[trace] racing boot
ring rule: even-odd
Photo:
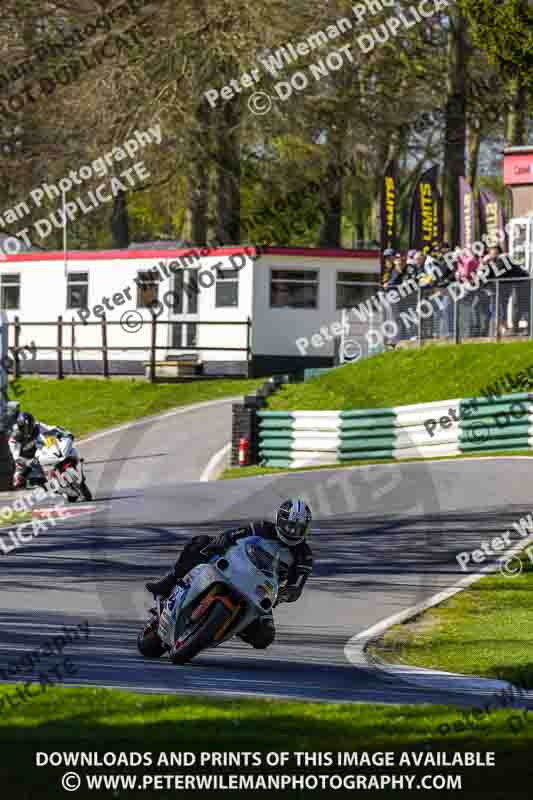
[[[177,580],[174,571],[171,571],[158,581],[150,582],[146,583],[145,588],[146,586],[147,591],[154,595],[160,596],[162,599],[166,599],[171,593],[176,586]]]

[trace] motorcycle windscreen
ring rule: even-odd
[[[276,576],[279,566],[279,548],[275,544],[274,552],[267,547],[265,540],[259,537],[251,537],[246,540],[245,547],[247,556],[254,566],[264,574],[268,576]]]

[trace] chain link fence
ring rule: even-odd
[[[402,293],[400,288],[393,295],[377,291],[372,303],[345,310],[343,320],[345,333],[340,342],[340,362],[345,363],[367,357],[388,348],[407,343],[415,347],[428,342],[455,343],[474,340],[487,341],[518,340],[533,337],[533,281],[528,278],[504,278],[488,281],[477,290],[468,292],[458,282],[442,287],[420,287],[415,291]]]

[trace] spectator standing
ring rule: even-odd
[[[386,287],[389,281],[390,277],[393,267],[394,251],[389,248],[383,251],[383,286]]]
[[[397,290],[405,280],[406,274],[406,256],[399,252],[394,255],[393,268],[390,274],[390,278],[385,288],[389,290],[392,289]],[[402,326],[400,314],[401,310],[399,303],[391,303],[391,308],[392,318],[396,324],[398,331],[395,337],[391,337],[388,342],[389,347],[395,347],[402,338]]]
[[[515,336],[520,333],[520,322],[522,318],[529,320],[530,310],[529,298],[530,294],[530,284],[528,272],[510,258],[510,254],[504,254],[500,246],[496,245],[490,248],[485,262],[492,268],[494,277],[498,282],[500,332],[505,331]],[[494,334],[497,332],[494,324]],[[523,329],[528,330],[527,324]]]
[[[470,338],[479,334],[480,329],[479,318],[479,293],[468,292],[461,300],[457,310],[461,309],[462,312],[460,316],[461,323],[460,327],[462,334],[465,338]],[[473,255],[463,253],[458,260],[457,277],[460,282],[469,282],[479,268],[480,264],[479,260]]]

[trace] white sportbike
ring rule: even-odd
[[[239,540],[222,555],[214,555],[208,563],[196,566],[180,581],[172,594],[165,600],[157,599],[149,620],[137,640],[139,650],[145,657],[158,658],[167,651],[173,663],[184,664],[205,649],[218,646],[244,631],[255,620],[272,614],[272,608],[283,600],[283,590],[280,586],[280,573],[285,573],[294,561],[290,550],[280,543],[255,536],[249,536]]]
[[[70,434],[46,435],[43,446],[38,449],[32,462],[26,486],[41,486],[50,492],[65,496],[70,503],[79,500],[92,500],[92,495],[87,485],[83,467],[83,461],[74,445],[74,437]]]

